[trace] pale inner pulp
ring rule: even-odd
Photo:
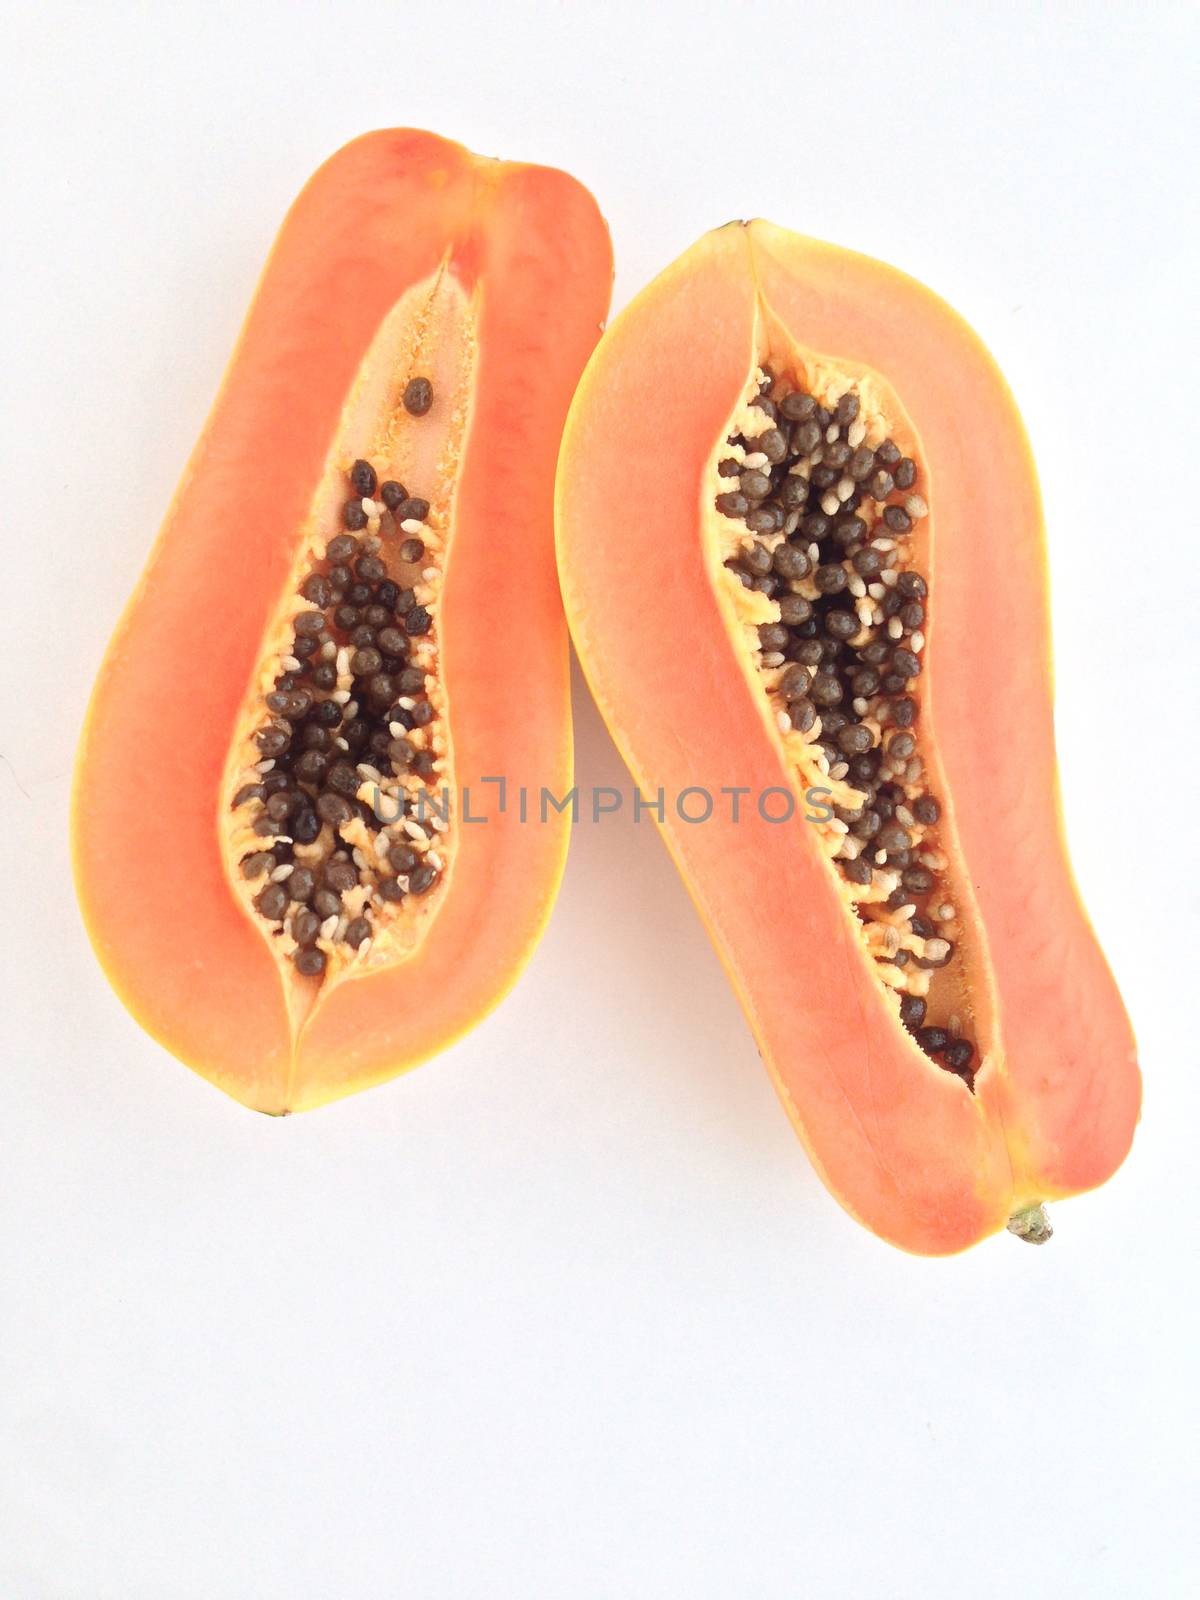
[[[393,962],[415,949],[444,895],[456,848],[450,728],[440,665],[440,611],[444,578],[453,550],[454,489],[468,416],[476,353],[474,308],[450,272],[444,269],[407,292],[381,324],[351,388],[308,516],[297,536],[295,559],[276,612],[267,626],[255,680],[249,685],[228,761],[219,823],[228,874],[237,894],[291,974],[298,947],[292,929],[297,905],[280,922],[265,919],[253,903],[267,882],[287,883],[290,867],[309,866],[318,877],[336,850],[347,852],[356,870],[357,884],[343,892],[337,917],[324,918],[314,946],[326,956],[324,979]],[[378,497],[363,499],[367,525],[353,532],[362,552],[378,556],[390,578],[432,615],[429,631],[409,641],[408,664],[426,672],[426,693],[435,713],[427,726],[401,731],[413,748],[433,753],[433,770],[425,776],[395,770],[375,753],[333,751],[354,763],[360,782],[355,800],[368,810],[335,827],[325,822],[315,840],[304,844],[287,836],[262,838],[253,829],[253,804],[231,808],[232,796],[287,764],[264,759],[255,736],[271,716],[264,702],[282,674],[326,660],[338,668],[333,698],[346,710],[354,707],[353,648],[334,628],[323,634],[315,657],[300,663],[293,653],[295,617],[314,608],[299,592],[310,573],[328,573],[327,545],[347,530],[343,507],[356,496],[348,475],[355,460],[369,461],[380,484],[395,480],[430,506],[421,524],[399,529]],[[384,900],[379,893],[384,880],[397,877],[386,858],[396,844],[408,846],[438,874],[428,893]],[[430,379],[434,402],[423,416],[412,416],[402,401],[406,385],[417,374]],[[278,859],[265,873],[247,880],[242,866],[250,855],[272,850]],[[363,915],[370,919],[371,934],[354,948],[346,932]],[[425,547],[418,562],[401,560],[400,547],[415,535]]]

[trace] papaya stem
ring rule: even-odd
[[[1008,1231],[1028,1243],[1040,1245],[1048,1241],[1053,1235],[1053,1230],[1046,1207],[1042,1204],[1035,1204],[1013,1214],[1007,1222]]]

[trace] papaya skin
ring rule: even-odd
[[[683,824],[668,802],[660,829],[745,1011],[778,1094],[824,1181],[846,1210],[882,1238],[916,1254],[952,1254],[1005,1227],[1036,1242],[1049,1236],[1040,1204],[1099,1185],[1122,1163],[1140,1111],[1140,1080],[1130,1024],[1078,897],[1065,846],[1054,752],[1046,552],[1040,498],[1029,444],[1009,390],[976,335],[932,292],[886,265],[755,220],[710,232],[645,290],[607,331],[576,391],[561,450],[555,505],[560,573],[571,633],[594,696],[641,790],[792,788],[802,818],[805,798],[766,709],[755,662],[732,626],[714,549],[713,454],[763,361],[832,367],[893,398],[898,440],[923,462],[930,509],[923,562],[932,594],[921,683],[920,741],[943,811],[941,834],[964,883],[971,1002],[983,1052],[974,1090],[927,1058],[900,1023],[895,1000],[871,969],[829,863],[803,821],[780,827],[745,807],[736,824],[720,806],[703,826]],[[655,469],[639,488],[637,516],[611,516],[610,487],[647,437],[653,437]],[[652,539],[655,582],[630,584],[623,576],[644,563]],[[686,619],[688,649],[681,653],[671,618]]]
[[[77,889],[85,924],[109,981],[137,1021],[173,1054],[248,1107],[275,1114],[310,1108],[388,1079],[447,1046],[475,1025],[513,985],[548,919],[566,858],[567,818],[522,828],[481,776],[566,789],[571,774],[568,651],[552,551],[553,474],[561,427],[574,385],[604,323],[613,273],[608,233],[593,199],[572,177],[552,169],[488,160],[429,133],[401,128],[367,134],[339,151],[314,175],[289,212],[270,255],[221,389],[147,564],[101,665],[82,734],[74,784],[72,840]],[[469,409],[453,487],[453,528],[439,613],[441,668],[458,787],[471,786],[471,812],[487,823],[459,828],[443,894],[412,953],[386,967],[346,974],[300,1008],[290,1003],[276,953],[231,886],[219,841],[231,740],[261,657],[265,630],[285,599],[292,562],[346,407],[378,330],[409,289],[450,278],[456,305],[469,307],[474,332]],[[510,648],[498,649],[494,617],[511,616]]]

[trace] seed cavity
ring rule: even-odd
[[[867,412],[854,385],[842,383],[833,395],[812,392],[804,380],[763,366],[716,468],[715,507],[731,524],[724,564],[729,584],[770,601],[742,602],[742,613],[767,619],[749,624],[762,682],[785,744],[832,792],[833,817],[822,827],[827,849],[844,882],[877,974],[897,995],[901,1021],[935,1062],[973,1087],[976,1053],[958,1011],[948,1006],[945,1027],[927,1015],[932,979],[954,961],[958,924],[955,906],[938,877],[949,861],[938,845],[939,801],[924,785],[918,698],[930,589],[911,552],[912,533],[930,512],[917,465]]]
[[[363,457],[347,465],[338,521],[302,576],[288,640],[267,672],[261,720],[252,732],[248,761],[231,795],[235,839],[246,841],[238,862],[253,911],[302,976],[320,981],[337,962],[366,960],[380,926],[431,895],[443,878],[443,865],[418,817],[447,802],[433,792],[447,746],[439,708],[437,613],[445,535],[431,520],[431,503],[394,478],[380,478],[380,462]],[[415,419],[427,415],[435,397],[428,377],[410,378],[401,396],[404,413]]]

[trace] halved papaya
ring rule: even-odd
[[[311,179],[282,225],[221,391],[140,582],[100,669],[79,752],[72,828],[79,900],[102,965],[132,1014],[174,1054],[245,1104],[271,1113],[303,1109],[378,1082],[423,1059],[471,1027],[511,985],[546,921],[564,865],[567,817],[522,818],[506,796],[518,786],[565,788],[571,768],[567,638],[554,568],[552,510],[554,464],[570,395],[605,319],[613,272],[608,234],[591,195],[562,171],[486,160],[427,132],[376,131],[343,148]]]
[[[975,334],[930,291],[883,264],[758,221],[710,232],[639,296],[600,341],[571,407],[557,477],[558,554],[568,621],[591,687],[725,963],[781,1098],[826,1183],[848,1211],[885,1239],[916,1253],[952,1253],[1003,1227],[1036,1241],[1049,1233],[1043,1202],[1100,1184],[1124,1159],[1139,1112],[1140,1083],[1130,1025],[1076,893],[1064,845],[1055,767],[1043,518],[1029,446],[1009,390]]]

